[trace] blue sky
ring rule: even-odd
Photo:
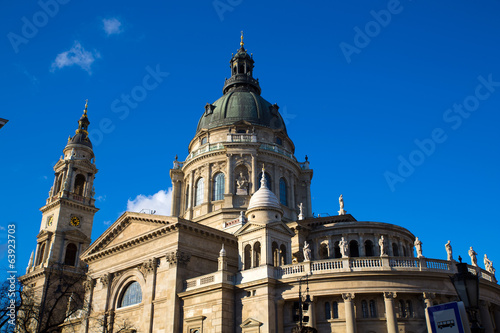
[[[338,210],[338,196],[343,193],[346,210],[359,220],[380,221],[404,226],[422,240],[424,257],[446,259],[444,244],[450,238],[456,258],[459,254],[469,262],[467,251],[470,245],[478,252],[480,265],[485,252],[493,261],[500,260],[498,245],[499,202],[500,102],[499,1],[319,1],[311,3],[300,1],[272,2],[240,0],[195,1],[55,1],[27,2],[3,1],[0,45],[2,118],[11,120],[0,132],[1,218],[2,267],[6,266],[5,248],[7,223],[17,224],[18,270],[22,273],[34,248],[41,220],[40,208],[44,204],[53,181],[53,167],[62,152],[69,135],[73,135],[87,97],[91,132],[99,171],[95,183],[98,211],[94,220],[94,240],[125,210],[145,208],[169,209],[169,171],[176,153],[183,161],[205,104],[221,97],[224,78],[230,76],[228,60],[238,48],[240,31],[245,31],[245,45],[256,61],[254,75],[260,79],[263,98],[279,105],[300,162],[307,153],[314,172],[312,191],[314,213],[335,215]],[[148,75],[157,79],[144,82]]]

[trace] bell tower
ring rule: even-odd
[[[78,122],[78,127],[74,136],[70,136],[61,157],[54,167],[54,182],[49,192],[45,205],[41,207],[42,217],[39,234],[37,236],[37,245],[26,270],[26,274],[21,278],[32,286],[38,287],[41,281],[31,281],[30,276],[36,277],[43,279],[43,275],[37,274],[43,272],[46,268],[56,265],[64,270],[74,271],[85,267],[79,260],[80,255],[90,244],[94,214],[99,210],[95,207],[94,190],[93,184],[97,171],[93,149],[88,134],[88,127],[90,123],[87,114],[87,102],[83,114]]]

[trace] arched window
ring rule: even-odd
[[[393,256],[399,256],[399,249],[397,244],[395,243],[392,244]]]
[[[215,175],[214,179],[213,190],[213,200],[215,201],[224,199],[224,195],[225,177],[223,173],[220,172]]]
[[[366,300],[362,300],[361,304],[362,312],[362,316],[363,318],[367,318],[369,317],[367,301]]]
[[[78,174],[75,178],[74,189],[74,193],[78,195],[83,196],[84,189],[85,185],[85,176],[81,175],[83,174]]]
[[[122,307],[128,306],[141,303],[142,301],[142,294],[140,285],[138,282],[134,281],[127,286],[119,301],[119,308]]]
[[[37,265],[41,264],[43,262],[44,256],[45,247],[45,243],[43,243],[40,248],[37,258]]]
[[[328,259],[328,247],[326,243],[321,243],[320,246],[319,251],[319,255],[320,259]]]
[[[358,242],[355,240],[351,240],[349,243],[349,253],[350,257],[359,257],[359,253]]]
[[[331,309],[330,304],[329,302],[325,302],[325,319],[329,320],[330,318],[331,320]]]
[[[259,241],[254,244],[254,267],[256,267],[260,266],[261,247],[260,242]]]
[[[66,248],[66,250],[64,262],[65,265],[74,266],[75,266],[76,262],[77,250],[77,246],[73,243],[69,243]]]
[[[373,242],[370,240],[366,240],[365,243],[365,255],[368,256],[374,256]]]
[[[244,269],[250,269],[251,267],[251,244],[250,246],[249,244],[245,246],[244,251]]]
[[[286,247],[283,243],[280,247],[280,251],[281,265],[286,265],[287,263],[286,255],[287,255],[286,251]]]
[[[270,175],[266,172],[265,174],[266,184],[268,188],[268,189],[272,191],[272,184]],[[260,172],[258,178],[258,187],[260,190],[260,181],[262,177],[262,172]]]
[[[203,178],[199,178],[196,183],[195,202],[195,206],[202,204],[203,200],[204,184],[204,180]]]
[[[377,317],[377,313],[376,304],[374,300],[370,300],[369,304],[370,310],[370,317],[375,318]]]
[[[413,306],[411,300],[408,300],[407,303],[407,314],[408,318],[412,318],[413,316]]]
[[[333,319],[337,319],[339,317],[338,314],[338,304],[335,300],[333,303],[332,301],[332,315]]]
[[[339,241],[335,242],[334,247],[334,258],[341,258],[342,256],[340,251],[339,242],[337,242]]]
[[[273,263],[275,267],[279,266],[279,253],[278,244],[275,242],[272,243],[273,262]]]
[[[281,178],[280,181],[280,202],[281,204],[286,206],[288,205],[287,196],[287,186],[286,182],[284,178]]]

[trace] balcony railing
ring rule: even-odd
[[[257,138],[256,134],[250,134],[232,133],[228,133],[227,136],[227,142],[257,142]]]
[[[184,163],[199,155],[209,152],[219,150],[224,149],[224,145],[221,143],[217,143],[215,144],[207,144],[192,152],[188,155]]]
[[[309,273],[331,273],[369,271],[423,271],[446,272],[450,274],[456,273],[456,269],[455,262],[444,260],[425,258],[391,257],[385,256],[381,257],[348,258],[317,260],[281,266],[275,270],[275,278],[279,279],[300,276]],[[478,267],[469,266],[469,271],[474,274],[485,280],[496,283],[497,281],[494,275]]]
[[[280,146],[273,144],[261,144],[260,149],[261,149],[278,153],[279,154],[289,157],[291,159],[296,160],[296,159],[292,153]]]

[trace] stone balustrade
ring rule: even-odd
[[[229,273],[225,271],[218,271],[213,273],[200,276],[195,278],[189,279],[185,281],[185,290],[188,291],[196,288],[208,286],[220,283],[225,283],[234,284],[234,274]]]

